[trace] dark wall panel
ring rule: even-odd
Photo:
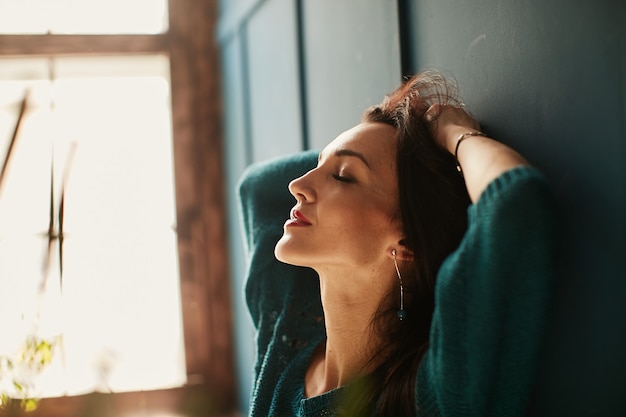
[[[322,148],[343,131],[357,124],[364,109],[381,101],[385,94],[396,88],[401,80],[399,38],[396,2],[389,0],[373,0],[365,2],[361,0],[317,0],[303,2],[304,47],[309,144],[311,148]]]
[[[248,64],[247,69],[249,84],[250,129],[252,142],[252,154],[254,162],[302,150],[303,145],[302,138],[303,133],[301,115],[300,77],[298,53],[297,19],[295,2],[291,0],[266,0],[249,20],[247,24],[247,54]]]
[[[410,38],[415,68],[434,67],[452,73],[458,80],[465,100],[490,134],[520,150],[550,178],[562,208],[563,228],[563,252],[555,302],[555,318],[541,384],[538,390],[538,412],[542,415],[618,415],[626,409],[626,398],[622,392],[626,382],[626,235],[626,204],[625,61],[626,2],[620,1],[587,1],[579,0],[502,2],[498,0],[463,2],[447,0],[419,0],[411,3]]]

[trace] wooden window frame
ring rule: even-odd
[[[218,1],[169,0],[169,28],[166,33],[149,35],[0,35],[0,57],[72,56],[166,54],[170,57],[174,168],[176,195],[177,225],[182,311],[188,383],[184,387],[158,391],[107,394],[95,393],[82,396],[43,399],[35,412],[27,413],[32,417],[61,417],[92,415],[149,415],[153,412],[168,412],[183,416],[235,415],[237,402],[232,327],[231,296],[229,273],[222,142],[221,86],[217,35]]]

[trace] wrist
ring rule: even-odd
[[[463,140],[468,136],[485,136],[479,129],[472,128],[465,126],[454,125],[456,126],[450,126],[443,132],[443,142],[441,143],[443,147],[456,157],[456,154],[458,150],[459,142]]]
[[[461,142],[470,137],[481,136],[485,137],[486,136],[483,132],[475,130],[469,130],[465,132],[458,135],[455,142],[453,155],[455,159],[457,171],[462,173],[462,169],[458,157],[458,153]]]

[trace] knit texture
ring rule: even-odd
[[[505,173],[490,184],[477,202],[468,208],[468,229],[458,249],[445,260],[438,274],[429,348],[418,370],[415,399],[419,416],[518,416],[524,414],[534,379],[547,318],[552,276],[554,245],[554,207],[552,195],[545,180],[537,170],[529,167],[519,167]],[[276,260],[273,253],[275,245],[282,235],[282,228],[295,201],[287,190],[288,182],[316,166],[317,152],[306,152],[248,167],[240,183],[241,218],[248,259],[246,298],[256,333],[257,354],[250,411],[253,417],[284,416],[336,416],[343,387],[312,398],[304,398],[304,378],[313,351],[326,337],[317,275],[310,269],[286,265]]]

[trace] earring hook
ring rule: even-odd
[[[406,312],[404,309],[404,295],[403,282],[401,274],[399,270],[399,269],[396,258],[396,249],[393,249],[392,252],[393,260],[397,275],[400,282],[400,308],[397,312],[397,315],[400,320],[403,320],[406,316]]]

